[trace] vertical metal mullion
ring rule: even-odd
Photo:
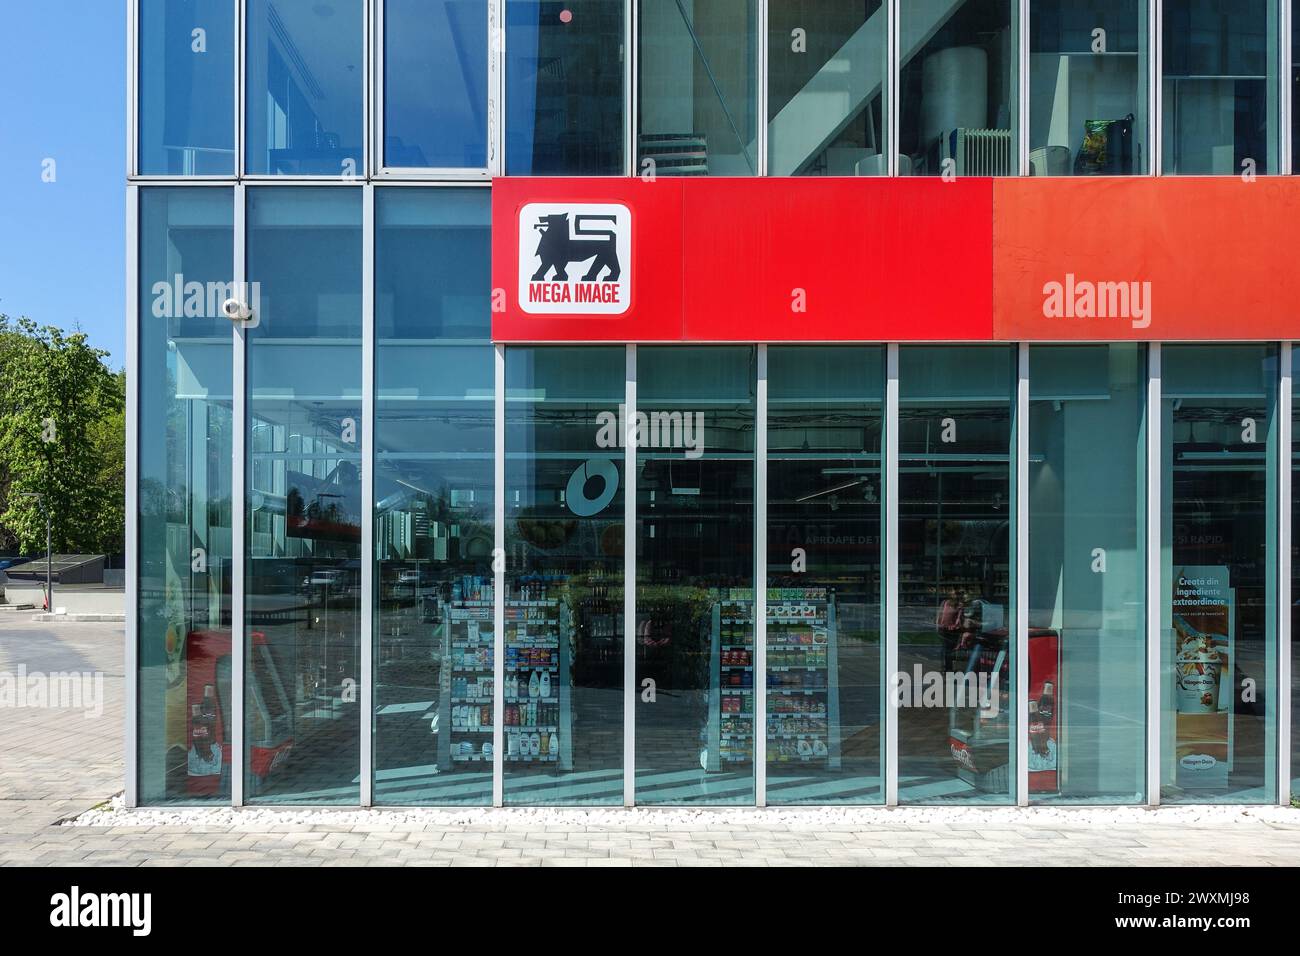
[[[1029,472],[1029,345],[1022,342],[1018,346],[1015,430],[1015,562],[1014,575],[1015,597],[1015,659],[1013,663],[1015,698],[1012,704],[1016,731],[1015,795],[1018,806],[1029,805],[1028,744],[1029,646],[1028,608]]]
[[[384,43],[385,31],[384,26],[385,0],[374,0],[375,5],[373,20],[375,27],[374,37],[372,41],[374,50],[372,71],[374,96],[374,107],[371,124],[374,142],[372,176],[384,172],[386,164],[383,148],[384,138],[384,111],[383,106],[385,91],[384,64],[385,54]]]
[[[142,363],[139,348],[139,187],[128,184],[126,198],[125,261],[127,374],[126,379],[126,465],[125,511],[126,515],[124,596],[125,608],[124,686],[126,698],[126,725],[124,730],[125,802],[128,807],[138,806],[139,657],[138,610],[139,536],[138,505],[139,462],[139,375]]]
[[[899,50],[900,16],[899,0],[886,0],[886,73],[885,78],[884,145],[887,150],[887,163],[888,177],[898,177],[900,168],[899,149],[899,107],[900,73]]]
[[[1149,345],[1146,420],[1146,470],[1147,496],[1146,519],[1147,709],[1147,804],[1154,807],[1160,803],[1161,777],[1160,755],[1162,734],[1161,692],[1162,674],[1161,664],[1163,595],[1162,590],[1162,438],[1161,434],[1163,417],[1161,371],[1161,344],[1155,341]]]
[[[360,720],[360,801],[362,806],[371,806],[374,800],[373,731],[375,576],[374,492],[375,482],[375,444],[374,439],[375,401],[374,250],[375,197],[373,185],[368,182],[363,186],[362,303],[362,328],[361,521]]]
[[[1030,118],[1029,112],[1030,36],[1029,22],[1030,16],[1030,0],[1018,0],[1018,9],[1017,54],[1015,58],[1017,65],[1017,75],[1014,87],[1017,91],[1016,115],[1017,119],[1017,134],[1016,138],[1018,175],[1023,177],[1030,175],[1029,142]]]
[[[625,351],[624,442],[624,582],[623,673],[624,695],[623,732],[623,803],[627,808],[635,805],[635,768],[636,636],[636,476],[637,434],[635,424],[635,411],[637,403],[637,345],[628,344]]]
[[[126,107],[126,170],[128,178],[138,174],[138,138],[139,120],[138,69],[139,65],[138,54],[138,0],[128,0],[126,7],[126,94],[127,98]]]
[[[637,137],[638,108],[637,99],[638,82],[637,69],[638,7],[637,0],[625,0],[624,60],[625,154],[625,175],[636,176],[638,172]]]
[[[249,472],[248,411],[246,385],[246,330],[242,323],[232,323],[232,399],[231,548],[231,682],[232,686],[231,743],[232,754],[231,795],[232,806],[245,804],[245,719],[246,715],[245,682],[247,656],[245,618],[247,555],[247,479]],[[241,182],[234,185],[233,234],[233,281],[241,296],[247,295],[246,238],[246,207],[247,189]]]
[[[895,678],[899,671],[898,652],[899,593],[898,589],[899,565],[899,347],[897,343],[887,344],[886,359],[885,431],[883,471],[884,483],[884,573],[882,577],[885,648],[886,706],[882,709],[885,728],[885,802],[889,807],[898,805],[899,727],[898,698],[895,687]]]
[[[768,62],[769,49],[768,32],[769,0],[758,0],[757,21],[757,70],[758,68],[756,142],[757,158],[755,172],[760,176],[768,175]]]
[[[1293,0],[1279,0],[1280,4],[1278,20],[1279,45],[1278,56],[1279,69],[1280,149],[1278,170],[1281,175],[1290,174],[1293,170],[1294,159],[1293,150],[1293,86],[1291,78],[1294,52],[1291,46],[1293,23]]]
[[[494,640],[493,663],[493,736],[492,804],[500,808],[504,802],[504,689],[506,569],[505,530],[505,346],[497,343],[494,347],[494,538],[493,564],[494,578],[493,596]]]
[[[372,176],[377,168],[374,150],[373,124],[374,102],[372,97],[373,83],[373,51],[375,6],[382,5],[383,0],[364,0],[363,11],[363,60],[362,161],[360,174],[366,181]]]
[[[238,0],[236,5],[235,72],[236,96],[235,95],[236,153],[234,169],[238,180],[246,176],[246,128],[247,70],[246,39],[247,21],[246,0]]]
[[[1277,635],[1278,731],[1278,804],[1288,807],[1291,799],[1292,685],[1292,625],[1292,523],[1294,511],[1292,500],[1293,355],[1291,343],[1283,342],[1280,347],[1280,376],[1278,394],[1278,533]]]
[[[488,0],[487,6],[488,26],[488,105],[487,116],[488,124],[487,137],[488,145],[487,170],[489,177],[504,175],[503,143],[504,111],[504,73],[505,49],[507,40],[503,19],[504,0]]]
[[[1151,176],[1163,176],[1163,0],[1149,0],[1148,17],[1148,29],[1150,44],[1148,79],[1148,109],[1150,126],[1149,135],[1150,149],[1149,172]]]
[[[768,346],[760,343],[757,348],[757,378],[756,383],[754,489],[754,623],[753,686],[754,690],[753,725],[753,751],[756,806],[766,806],[766,703],[767,673],[766,662],[767,584],[766,580],[767,476]]]

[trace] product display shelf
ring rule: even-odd
[[[572,770],[571,646],[571,619],[566,603],[555,598],[507,600],[505,608],[504,730],[506,744],[505,761],[509,763],[534,764],[556,763],[563,770]]]
[[[440,671],[438,762],[441,767],[456,763],[492,762],[494,649],[494,604],[488,588],[479,590],[481,597],[440,602],[440,617],[442,621],[442,667]]]
[[[767,606],[767,758],[769,762],[816,762],[837,770],[841,762],[838,682],[832,676],[838,673],[833,595],[820,588],[769,588]],[[753,695],[761,680],[755,677],[753,663],[753,596],[749,589],[733,589],[713,605],[709,721],[704,765],[707,770],[720,770],[723,764],[752,762],[754,734]]]

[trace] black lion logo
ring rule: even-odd
[[[617,282],[621,274],[616,245],[616,233],[612,230],[584,229],[585,223],[593,221],[617,222],[614,215],[580,215],[575,217],[575,228],[570,236],[569,214],[542,215],[534,228],[541,233],[535,255],[541,260],[539,267],[532,277],[532,281],[546,281],[548,273],[554,270],[556,281],[568,281],[567,264],[594,260],[581,281],[586,282]],[[607,269],[605,279],[600,280],[600,273]]]

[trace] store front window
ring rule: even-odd
[[[381,188],[375,192],[375,266],[376,280],[374,554],[374,800],[378,805],[485,804],[492,802],[493,608],[491,555],[493,544],[494,355],[489,339],[489,196],[485,189]]]
[[[247,270],[260,302],[256,326],[247,330],[248,448],[246,597],[245,794],[250,803],[356,804],[360,797],[360,714],[361,438],[362,190],[324,187],[261,187],[248,190]]]
[[[1278,14],[1276,0],[1163,0],[1163,173],[1185,175],[1240,175],[1246,170],[1261,174],[1275,172],[1278,153]]]
[[[1140,175],[1146,173],[1150,159],[1148,141],[1148,60],[1150,48],[1147,0],[1033,0],[1030,7],[1029,109],[1030,113],[1030,175]]]
[[[1276,791],[1277,520],[1277,347],[1272,345],[1178,346],[1163,348],[1163,565],[1162,716],[1162,803],[1270,803]]]
[[[1018,5],[1010,0],[954,0],[950,2],[905,2],[900,5],[898,52],[901,71],[899,81],[899,175],[1006,176],[1017,175],[1016,112]]]
[[[165,0],[139,0],[138,172],[144,175],[227,176],[235,173],[235,42],[236,4],[231,0],[197,0],[183,5]]]
[[[670,347],[639,347],[637,357],[637,424],[638,428],[636,632],[631,645],[636,653],[636,801],[640,804],[707,803],[753,804],[754,670],[753,666],[755,349],[751,347]]]
[[[771,0],[768,12],[768,174],[776,176],[799,175],[888,175],[888,156],[883,137],[883,116],[888,58],[885,4],[880,0],[837,4],[811,0]]]
[[[233,274],[233,196],[229,188],[155,188],[140,191],[139,287],[138,554],[138,793],[141,804],[229,802],[231,794],[231,518],[232,392],[230,324],[218,312]],[[202,305],[185,311],[197,293]]]
[[[507,34],[506,55],[506,172],[510,175],[618,175],[623,172],[625,149],[624,65],[627,56],[623,0],[506,0],[505,9]]]
[[[773,347],[768,350],[767,567],[767,803],[772,804],[879,803],[883,801],[881,672],[882,486],[881,447],[884,400],[884,348]]]
[[[1124,344],[1105,346],[1036,346],[1030,348],[1029,517],[1029,616],[1028,771],[1030,800],[1034,803],[1141,803],[1145,797],[1146,655],[1145,626],[1145,347]]]
[[[402,168],[484,168],[487,164],[488,25],[486,4],[456,0],[384,0],[383,21],[383,165]]]
[[[638,175],[675,175],[749,176],[758,174],[757,115],[757,67],[758,57],[756,0],[640,0],[638,26],[639,42]]]
[[[1014,522],[1013,418],[1016,352],[1010,347],[902,347],[899,352],[899,601],[898,674],[893,676],[898,697],[898,798],[905,803],[950,802],[1008,803],[1014,801],[1014,631],[1012,590]]]
[[[363,0],[336,0],[330,5],[303,0],[246,0],[246,170],[249,174],[363,176],[364,20]]]
[[[1296,557],[1297,544],[1300,540],[1300,503],[1297,503],[1296,490],[1300,485],[1300,406],[1300,394],[1292,400],[1291,505],[1291,606],[1289,610],[1291,625],[1291,642],[1289,650],[1291,657],[1291,771],[1290,790],[1293,799],[1300,796],[1300,691],[1300,669],[1296,666],[1300,658],[1300,562]],[[1282,520],[1287,520],[1287,516],[1283,513]]]
[[[505,800],[511,804],[621,804],[623,799],[624,498],[623,457],[617,421],[624,406],[626,361],[623,347],[509,348],[506,354],[506,549],[504,735]]]

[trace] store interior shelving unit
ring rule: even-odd
[[[552,598],[507,600],[505,607],[505,649],[504,732],[507,745],[505,761],[515,763],[557,763],[562,770],[572,770],[572,731],[570,638],[571,619],[565,602]],[[536,747],[529,747],[526,741],[536,735]],[[549,687],[540,681],[543,674],[547,675]]]
[[[829,769],[839,769],[841,762],[838,680],[831,679],[838,671],[834,596],[821,588],[769,588],[767,604],[767,762],[771,763],[796,762],[819,764]],[[709,719],[707,733],[705,769],[715,772],[727,764],[752,762],[754,735],[753,592],[747,589],[731,589],[714,605],[711,632]]]
[[[493,601],[490,594],[485,598],[460,599],[444,603],[440,617],[444,622],[442,638],[442,659],[444,664],[440,672],[438,766],[448,767],[453,763],[482,761],[491,764],[492,721],[494,658]]]
[[[558,763],[561,769],[572,769],[569,622],[564,604],[556,599],[518,600],[505,601],[506,645],[504,708],[506,717],[503,730],[508,745],[504,759],[511,763]],[[443,660],[450,663],[442,669],[438,725],[451,731],[438,733],[438,761],[445,766],[455,762],[492,761],[494,648],[493,601],[489,600],[455,600],[444,608]],[[537,752],[520,744],[524,737],[538,734]],[[542,673],[548,674],[549,693],[542,697]],[[537,694],[530,693],[530,682],[537,688]],[[558,745],[557,752],[551,749],[552,738]]]

